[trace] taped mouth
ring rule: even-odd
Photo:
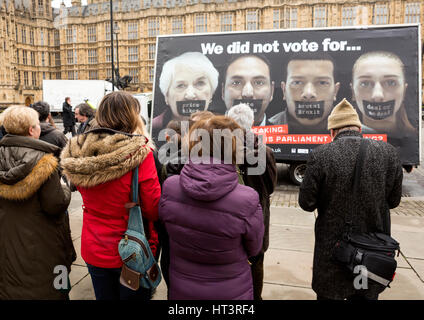
[[[381,120],[389,117],[393,115],[394,111],[395,100],[391,100],[386,102],[372,102],[364,100],[363,101],[364,111],[366,115],[370,118],[377,120]]]
[[[295,101],[295,113],[298,118],[309,119],[313,119],[320,118],[323,116],[324,110],[324,101],[304,102],[306,101]]]
[[[204,111],[205,109],[206,104],[206,100],[186,100],[182,101],[178,101],[176,102],[177,106],[177,110],[180,115],[185,116],[189,116],[193,113],[200,111]]]

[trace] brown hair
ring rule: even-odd
[[[171,120],[168,124],[166,128],[167,129],[171,129],[169,130],[166,130],[167,135],[169,136],[171,141],[178,145],[179,149],[181,145],[181,122],[176,120]],[[171,130],[175,131],[175,133],[170,132],[170,131]]]
[[[243,145],[237,143],[238,132],[242,137],[243,133],[242,128],[232,119],[228,117],[220,115],[221,116],[214,116],[194,122],[186,138],[188,140],[189,152],[202,140],[201,135],[198,135],[197,129],[201,129],[206,130],[209,135],[210,149],[206,150],[201,149],[198,155],[201,156],[208,156],[217,158],[218,156],[214,150],[218,150],[220,146],[220,159],[225,160],[225,139],[231,139],[231,154],[232,164],[236,164],[237,156],[241,150],[238,149]],[[214,139],[214,129],[223,130],[220,136],[220,139]],[[238,129],[240,131],[233,132]],[[202,154],[203,151],[207,154]],[[230,129],[226,130],[223,129]]]
[[[215,115],[211,112],[206,110],[202,111],[198,111],[191,114],[189,118],[189,128],[191,128],[194,123],[201,120],[208,119],[214,116]]]
[[[75,107],[75,109],[77,108],[79,109],[79,113],[80,115],[88,117],[88,118],[93,117],[94,117],[95,113],[95,109],[94,111],[87,103],[81,103]]]
[[[195,112],[190,115],[190,120],[194,122],[197,121],[210,118],[214,116],[215,115],[211,112],[206,110],[204,111],[199,111]]]
[[[137,130],[140,134],[140,129],[143,127],[139,113],[140,113],[140,105],[137,99],[136,99],[129,93],[121,91],[116,91],[104,96],[100,103],[98,110],[97,110],[95,118],[99,126],[116,130],[128,133],[135,133]]]

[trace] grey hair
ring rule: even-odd
[[[197,70],[203,70],[207,75],[211,85],[214,93],[218,85],[218,80],[219,74],[217,70],[212,63],[206,56],[199,52],[187,52],[167,61],[163,66],[163,67],[159,81],[159,86],[162,93],[166,98],[172,79],[173,75],[175,71],[175,66],[178,64],[182,64],[187,65],[193,67]]]
[[[252,127],[254,122],[254,114],[253,110],[246,104],[242,103],[235,106],[234,106],[228,111],[227,116],[235,120],[243,129],[247,131],[251,130]]]

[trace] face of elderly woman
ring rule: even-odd
[[[39,123],[34,126],[35,127],[30,127],[29,130],[29,136],[35,139],[39,139],[41,132],[41,128]]]
[[[207,110],[209,104],[213,95],[211,83],[206,72],[189,66],[184,64],[176,64],[172,79],[166,97],[166,102],[170,107],[175,118],[179,120],[188,119],[189,114],[198,111]],[[198,101],[198,103],[194,103],[194,101]]]
[[[352,85],[353,99],[357,104],[364,117],[375,120],[394,119],[396,113],[401,107],[404,97],[407,85],[404,78],[402,67],[398,61],[392,58],[379,55],[370,56],[358,62],[353,71],[353,81]]]

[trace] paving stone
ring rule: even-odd
[[[155,293],[152,299],[153,300],[167,300],[167,287],[165,282],[162,277],[162,280],[157,288]]]
[[[82,199],[81,194],[77,191],[71,193],[71,202],[68,208],[68,212],[71,214],[76,213],[81,213],[82,215]]]
[[[72,240],[76,240],[77,238],[81,237],[82,230],[83,218],[82,213],[77,214],[75,213],[69,215],[69,219],[71,228],[71,234]]]
[[[73,286],[69,294],[70,300],[95,300],[95,296],[90,275],[88,275],[80,281],[77,285]]]
[[[304,288],[268,283],[264,283],[262,297],[265,300],[316,300],[316,295],[312,289],[308,288]]]
[[[296,251],[313,252],[314,246],[314,232],[313,228],[309,227],[289,226],[277,226],[273,225],[270,229],[270,248],[292,250]]]
[[[393,216],[392,214],[391,219],[391,227],[392,231],[416,232],[424,232],[424,218],[422,217],[417,217],[397,216]]]
[[[380,300],[424,300],[424,284],[418,277],[415,272],[411,269],[406,269],[398,268],[396,271],[396,275],[394,281],[390,285],[391,288],[387,288],[379,297]]]
[[[408,268],[410,269],[411,267],[407,261],[403,256],[401,253],[399,256],[395,258],[397,262],[397,267],[400,268]]]
[[[294,208],[273,208],[270,217],[270,223],[278,225],[288,225],[307,226],[314,227],[315,222],[315,218],[313,213],[304,211],[300,209]]]
[[[73,264],[81,266],[86,266],[86,264],[84,260],[82,259],[81,254],[81,237],[80,237],[73,241],[73,242],[75,250],[77,254],[77,258],[74,262]]]
[[[72,265],[71,267],[71,271],[69,275],[71,286],[73,286],[79,282],[90,273],[88,273],[88,269],[89,268],[76,265]]]
[[[424,259],[424,250],[422,245],[424,242],[424,232],[413,232],[393,230],[392,233],[393,238],[397,240],[400,243],[401,251],[407,259],[412,258]]]
[[[411,265],[413,269],[418,275],[422,282],[423,281],[424,283],[424,260],[412,259],[408,259],[408,261]]]
[[[271,283],[296,286],[305,287],[310,287],[312,280],[312,270],[313,254],[308,252],[299,252],[286,250],[270,249],[265,253],[264,268],[264,281]]]

